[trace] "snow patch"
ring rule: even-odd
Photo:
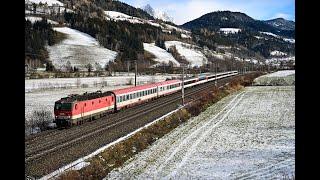
[[[207,63],[207,59],[204,55],[200,50],[201,48],[197,46],[185,43],[178,41],[167,41],[166,40],[165,45],[167,49],[172,46],[176,46],[176,48],[180,55],[185,57],[188,62],[189,62],[191,66],[197,66],[199,67]]]
[[[295,43],[295,39],[285,38],[283,38],[284,41],[292,43]]]
[[[180,65],[180,63],[176,60],[175,60],[173,56],[165,50],[157,46],[156,47],[154,43],[143,43],[144,49],[149,52],[156,56],[156,58],[152,60],[159,62],[158,65],[161,63],[169,64],[169,62],[172,62],[174,66],[179,67]]]
[[[270,55],[275,56],[285,56],[288,54],[277,50],[271,52],[270,51]]]
[[[278,38],[279,38],[281,37],[273,33],[269,32],[261,32],[259,33],[264,34]]]
[[[41,17],[27,16],[26,15],[25,19],[31,21],[29,22],[34,23],[38,21],[42,21],[42,18]],[[47,20],[48,23],[56,25],[59,24],[58,22],[48,19]]]

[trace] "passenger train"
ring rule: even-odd
[[[73,94],[63,98],[55,102],[54,108],[55,122],[58,127],[70,126],[82,124],[86,121],[96,119],[106,115],[106,114],[115,112],[121,109],[127,108],[153,99],[180,91],[182,87],[182,80],[169,80],[166,81],[126,88],[103,92],[99,91],[91,93],[85,93],[81,95]],[[217,73],[217,75],[207,74],[202,74],[197,77],[184,80],[184,88],[188,88],[200,84],[215,80],[216,79],[220,79],[231,76],[237,75],[239,71],[228,71],[230,72]]]

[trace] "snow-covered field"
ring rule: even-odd
[[[277,72],[266,75],[265,77],[284,77],[295,74],[295,70],[285,70],[281,71],[277,71]]]
[[[134,85],[134,76],[121,76],[119,77],[108,77],[86,78],[65,78],[47,79],[25,80],[25,117],[27,121],[30,120],[33,111],[38,110],[47,110],[52,112],[52,118],[53,116],[53,110],[54,102],[70,94],[81,94],[87,92],[93,92],[99,90],[105,91],[127,87],[130,80]],[[173,76],[137,76],[137,84],[142,84],[163,81]],[[102,89],[102,84],[104,86]]]
[[[287,176],[292,177],[295,171],[295,119],[294,115],[295,107],[295,86],[282,86],[272,87],[249,87],[238,93],[228,96],[212,106],[198,116],[191,119],[171,132],[155,142],[152,146],[127,161],[123,167],[114,170],[106,177],[109,179],[282,179]]]
[[[99,44],[97,40],[89,35],[73,29],[66,27],[57,27],[53,30],[63,33],[67,35],[67,38],[61,42],[52,46],[47,46],[49,54],[49,60],[51,60],[54,66],[59,69],[64,69],[68,61],[70,62],[72,66],[76,66],[82,69],[86,69],[85,66],[90,63],[95,70],[96,66],[96,63],[100,65],[103,68],[107,62],[112,61],[116,58],[117,53],[101,46]]]
[[[176,60],[175,60],[173,56],[165,50],[157,46],[156,47],[154,43],[143,43],[144,49],[145,50],[153,54],[156,58],[152,60],[159,62],[158,64],[163,63],[169,64],[167,63],[172,62],[174,65],[175,66],[179,67],[180,65],[180,63]]]
[[[259,77],[255,79],[253,84],[262,86],[261,85],[265,86],[268,85],[277,86],[275,85],[281,86],[294,85],[295,83],[295,70],[285,70],[281,71],[278,71],[274,73],[269,74],[262,76]]]
[[[207,59],[203,53],[199,50],[198,50],[196,46],[178,41],[165,41],[165,45],[167,49],[172,46],[176,46],[176,48],[178,52],[181,56],[184,56],[191,66],[201,66],[207,62]]]

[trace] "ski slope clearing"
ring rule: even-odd
[[[38,4],[41,2],[43,4],[47,4],[49,6],[56,5],[63,6],[65,5],[61,2],[57,0],[25,0],[26,5],[27,4],[31,3],[29,4],[33,3]]]
[[[254,80],[254,85],[263,86],[287,86],[294,85],[295,83],[295,70],[284,70],[282,71],[278,71],[274,73],[269,74],[262,76],[259,77]]]
[[[93,69],[97,69],[99,66],[103,68],[107,62],[112,61],[116,58],[117,52],[107,49],[99,45],[98,41],[94,38],[89,35],[73,29],[66,27],[57,27],[53,30],[63,33],[67,35],[67,39],[66,39],[59,43],[52,46],[47,46],[49,54],[49,58],[52,62],[55,67],[65,71],[68,60],[72,66],[79,67],[80,70],[87,70],[86,65],[90,63],[93,67]]]
[[[157,46],[153,43],[143,43],[144,49],[145,50],[153,54],[156,58],[152,60],[159,62],[156,66],[162,63],[169,64],[169,62],[172,62],[174,66],[179,67],[180,65],[180,63],[176,60],[175,60],[173,56],[165,50]]]
[[[185,124],[180,126],[154,143],[151,147],[133,157],[123,167],[114,170],[105,178],[110,179],[246,179],[281,179],[286,176],[290,177],[294,175],[295,163],[295,123],[294,119],[295,103],[295,88],[293,87],[250,87],[241,92],[228,96],[209,108],[198,116],[191,119]]]
[[[191,66],[201,66],[207,62],[207,58],[205,56],[200,50],[201,48],[197,46],[185,43],[178,41],[165,41],[165,45],[167,49],[172,46],[176,46],[176,48],[178,52],[181,56],[184,56]]]
[[[219,31],[223,32],[225,34],[231,34],[229,33],[234,34],[235,34],[241,31],[241,29],[237,28],[220,28]]]
[[[27,16],[26,15],[25,19],[31,21],[29,22],[34,23],[38,21],[42,21],[42,18],[41,17]],[[47,18],[47,22],[54,25],[60,24],[58,22],[48,19]]]

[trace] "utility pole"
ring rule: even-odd
[[[215,62],[215,85],[217,88],[217,62]]]
[[[135,60],[135,85],[136,87],[137,77],[137,60]]]
[[[184,106],[184,66],[182,66],[182,106]]]

